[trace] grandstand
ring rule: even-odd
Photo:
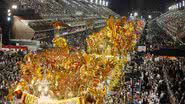
[[[43,43],[46,45],[50,44],[54,34],[54,30],[52,26],[50,25],[54,22],[59,21],[71,27],[66,29],[66,28],[62,29],[61,34],[59,35],[69,37],[68,35],[74,35],[79,33],[83,33],[89,30],[90,29],[93,31],[101,28],[105,26],[106,22],[106,19],[111,15],[116,16],[114,17],[119,17],[119,15],[106,7],[102,1],[101,5],[98,1],[98,4],[91,1],[92,2],[85,0],[18,0],[20,1],[16,2],[19,6],[20,11],[25,13],[20,13],[14,17],[13,30],[13,34],[12,39],[22,40],[20,39],[28,40],[36,40],[41,42],[39,43]],[[29,11],[29,15],[25,15],[27,11]]]
[[[175,10],[169,11],[159,17],[157,20],[158,25],[169,34],[183,41],[185,37],[185,10],[183,9],[181,10]]]

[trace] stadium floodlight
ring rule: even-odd
[[[134,14],[135,17],[139,15],[138,14],[136,11]]]
[[[11,16],[11,13],[8,13],[8,16]]]
[[[17,9],[17,5],[13,4],[15,5],[12,5],[12,9]]]
[[[179,6],[180,9],[182,6],[180,1]]]
[[[102,4],[102,0],[99,0],[99,5],[101,5]]]
[[[168,10],[171,10],[171,7],[169,7]]]
[[[12,12],[10,11],[12,10],[8,9],[8,13]]]
[[[130,13],[130,18],[133,19],[134,15],[133,17],[133,13]]]
[[[109,4],[108,0],[107,2],[106,0],[106,6],[110,5]]]
[[[106,6],[106,4],[105,0],[103,0],[103,6]]]
[[[91,0],[91,3],[93,3],[93,0]]]
[[[149,17],[147,18],[152,19],[152,16],[150,15],[147,16]]]
[[[131,16],[133,16],[132,12],[130,15]]]
[[[11,21],[11,18],[9,17],[7,17],[7,21]]]

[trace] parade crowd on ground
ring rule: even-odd
[[[24,55],[23,51],[14,51],[10,50],[12,51],[0,51],[0,71],[1,69],[0,74],[0,101],[3,101],[5,96],[8,94],[8,89],[11,85],[15,83],[20,79],[18,66],[17,65],[19,61],[21,61]]]

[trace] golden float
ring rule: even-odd
[[[22,93],[27,92],[25,99],[22,101],[26,104],[30,104],[39,103],[36,101],[43,101],[45,100],[40,100],[43,96],[48,98],[56,104],[67,104],[63,102],[73,101],[77,103],[73,104],[82,104],[88,101],[87,95],[91,95],[97,104],[102,104],[104,98],[108,90],[115,91],[115,88],[119,86],[119,82],[124,73],[122,68],[127,61],[127,56],[130,52],[134,50],[136,42],[139,37],[145,23],[141,20],[129,20],[128,21],[126,17],[122,17],[121,20],[115,20],[113,16],[107,21],[107,25],[98,32],[91,34],[86,40],[87,44],[87,51],[85,52],[80,50],[76,51],[72,51],[68,46],[66,40],[62,37],[54,37],[53,41],[55,48],[44,50],[43,52],[36,54],[29,54],[25,56],[24,61],[20,65],[20,71],[22,79],[16,86],[11,87],[9,96],[13,95],[13,89],[15,89],[20,85]],[[62,24],[58,23],[53,24],[55,28],[59,29],[58,27]],[[109,77],[111,80],[109,85],[105,83]]]

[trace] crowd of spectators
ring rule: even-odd
[[[185,87],[185,77],[184,62],[185,62],[184,58],[178,58],[175,60],[167,59],[163,59],[155,58],[158,60],[154,60],[155,56],[150,55],[153,59],[147,61],[145,58],[145,62],[141,65],[138,66],[141,70],[143,76],[142,91],[142,97],[143,99],[142,104],[185,104],[184,100],[185,98],[185,92],[183,88]],[[174,30],[170,27],[173,23],[174,28],[180,28],[176,25],[181,25],[181,23],[184,27],[184,22],[182,22],[184,17],[184,11],[180,11],[172,13],[171,11],[165,14],[161,15],[161,17],[156,20],[151,21],[147,23],[145,31],[143,33],[140,43],[142,43],[142,45],[146,45],[147,49],[147,50],[151,51],[152,50],[158,50],[162,48],[174,48],[178,47],[181,43],[180,41],[174,38],[176,36],[171,36],[171,34],[168,34],[169,32],[162,28],[167,28],[170,30]],[[162,25],[162,21],[163,23],[164,21],[163,26]],[[167,19],[165,18],[169,18],[169,20]],[[176,19],[172,19],[175,18],[176,16]],[[177,13],[180,12],[182,13]]]
[[[157,20],[157,22],[161,28],[172,35],[175,35],[180,38],[183,37],[180,35],[184,35],[185,31],[185,10],[175,10],[173,11],[169,11],[166,13],[160,16]]]
[[[142,65],[141,67],[143,75],[142,94],[143,92],[143,104],[170,104],[169,100],[169,96],[168,96],[169,94],[167,89],[167,85],[164,79],[164,74],[162,70],[162,66],[158,66],[157,63],[150,61],[152,62],[148,62]]]
[[[119,15],[106,7],[105,7],[98,5],[92,5],[85,2],[83,2],[76,0],[69,1],[63,0],[51,0],[43,2],[44,1],[38,0],[21,0],[20,3],[23,8],[31,8],[35,9],[36,13],[40,13],[42,17],[53,18],[69,18],[71,16],[79,16],[78,20],[79,18],[80,20],[82,15],[83,17],[88,16],[95,16],[100,15],[107,16],[112,15],[119,16]],[[73,20],[73,18],[70,19]]]
[[[18,81],[20,77],[19,74],[19,70],[17,66],[17,63],[22,60],[23,56],[23,52],[21,51],[0,51],[0,71],[1,69],[0,74],[0,104],[1,102],[8,93],[8,89],[10,86]]]
[[[147,25],[146,31],[147,29],[146,35],[145,33],[143,37],[147,39],[144,40],[146,46],[147,45],[150,49],[154,49],[165,48],[163,47],[168,48],[173,48],[179,45],[180,43],[179,41],[174,39],[174,37],[173,37],[168,34],[163,30],[159,27],[156,20],[152,20],[154,21],[149,22]]]
[[[184,71],[185,65],[184,67],[185,63],[184,59],[181,59],[179,63],[179,61],[173,61],[167,60],[162,63],[166,66],[164,68],[166,69],[164,70],[167,75],[167,80],[168,78],[170,88],[172,91],[172,92],[176,98],[177,99],[176,102],[178,102],[180,104],[184,104],[185,102],[185,89],[184,91],[185,85],[185,69]]]
[[[163,59],[156,62],[157,61],[151,61],[147,64],[143,64],[142,68],[144,73],[144,75],[143,82],[144,80],[143,88],[144,94],[148,96],[146,96],[144,97],[147,103],[151,104],[148,102],[152,102],[152,104],[156,104],[157,102],[160,104],[184,104],[185,102],[185,92],[183,88],[185,87],[185,78],[184,61],[180,60]]]

